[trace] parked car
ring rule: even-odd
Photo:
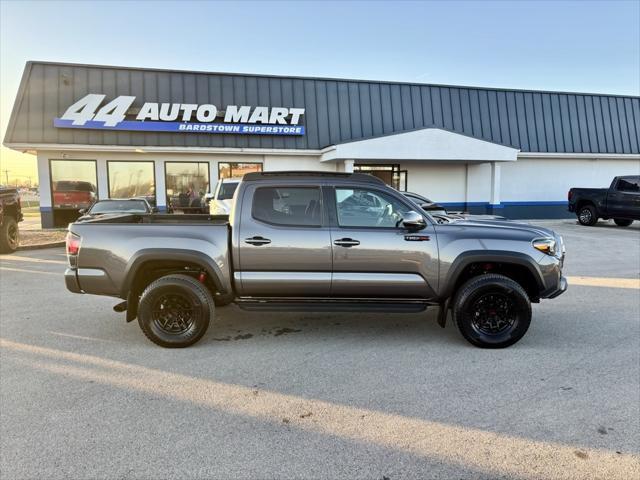
[[[438,322],[444,327],[447,311],[452,308],[454,321],[467,341],[479,347],[504,348],[518,341],[527,332],[531,319],[531,303],[561,295],[568,286],[561,272],[565,253],[562,237],[545,228],[511,222],[459,220],[439,226],[426,214],[416,212],[414,204],[373,176],[355,173],[264,172],[245,175],[235,194],[232,218],[197,215],[127,215],[70,224],[67,239],[68,268],[65,273],[66,287],[73,292],[119,297],[124,301],[113,308],[126,313],[127,322],[136,318],[145,336],[162,347],[186,347],[200,340],[214,317],[215,308],[234,301],[243,309],[256,311],[289,310],[396,312],[419,312],[430,306],[439,306]]]
[[[634,220],[640,220],[640,176],[617,176],[612,181],[609,188],[571,188],[568,193],[568,210],[576,214],[580,224],[588,226],[595,225],[600,217],[605,220],[612,218],[618,226],[625,227],[631,225]]]
[[[206,195],[205,200],[209,202],[209,213],[213,215],[229,215],[231,209],[233,196],[241,180],[238,178],[232,178],[228,179],[220,179],[217,183],[213,194]]]
[[[429,213],[444,215],[447,215],[447,211],[442,205],[438,204],[423,196],[415,193],[409,192],[402,192],[406,197],[413,201],[425,211]]]
[[[96,198],[96,187],[91,182],[83,181],[58,181],[53,183],[53,206],[57,209],[78,209],[87,208],[95,202]]]
[[[82,221],[95,218],[99,216],[113,214],[141,214],[156,213],[157,209],[149,204],[145,199],[139,198],[131,199],[108,199],[97,201],[89,208],[80,210],[81,215],[77,221]]]
[[[456,219],[492,220],[506,220],[505,217],[493,215],[481,215],[469,214],[468,212],[450,211],[446,210],[443,206],[434,202],[419,194],[408,192],[400,192],[405,196],[421,207],[421,209],[428,213],[439,223],[448,223]]]
[[[18,248],[19,242],[19,228],[18,224],[23,220],[20,197],[18,190],[13,188],[0,188],[0,253],[12,253]]]

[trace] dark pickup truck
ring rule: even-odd
[[[20,197],[17,189],[11,188],[0,188],[0,253],[12,253],[17,249],[19,242],[19,230],[18,223],[23,220]]]
[[[531,320],[531,302],[559,296],[568,286],[562,272],[564,249],[563,239],[551,230],[527,224],[505,221],[454,219],[441,225],[416,204],[375,177],[365,174],[294,172],[267,172],[246,174],[234,194],[230,216],[139,214],[113,215],[70,224],[67,242],[69,268],[65,273],[66,287],[73,292],[112,296],[125,300],[113,308],[127,312],[127,320],[136,319],[148,338],[163,347],[185,347],[200,339],[214,317],[215,308],[234,301],[241,308],[257,311],[285,310],[322,311],[417,312],[431,306],[440,307],[438,320],[443,327],[449,307],[463,336],[475,346],[494,348],[506,347],[518,341],[526,332]]]
[[[599,218],[607,220],[612,218],[618,226],[625,227],[631,225],[634,220],[640,220],[640,176],[618,176],[613,179],[609,188],[571,188],[568,193],[568,210],[576,214],[579,222],[583,225],[592,226],[596,224]]]

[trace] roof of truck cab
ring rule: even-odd
[[[326,171],[276,171],[272,172],[254,172],[243,175],[243,181],[247,182],[260,181],[268,181],[276,179],[308,180],[318,178],[340,180],[344,180],[361,183],[378,184],[385,184],[382,180],[372,175],[364,173],[324,172]]]

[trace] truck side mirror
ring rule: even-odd
[[[404,227],[410,230],[420,230],[426,228],[426,222],[423,217],[423,216],[416,212],[412,210],[407,212],[403,215],[402,222]]]
[[[83,214],[87,213],[87,209],[85,208],[80,209],[78,212],[80,215],[85,215]]]
[[[206,193],[204,196],[204,201],[208,203],[209,202],[214,198],[214,195],[211,193]]]
[[[155,206],[151,208],[151,213],[158,213],[159,211],[158,207]]]

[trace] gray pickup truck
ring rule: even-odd
[[[68,268],[65,273],[66,286],[71,292],[113,296],[123,300],[113,309],[126,312],[127,322],[136,319],[148,339],[164,347],[186,347],[196,342],[205,334],[216,308],[232,302],[247,310],[419,312],[430,306],[439,307],[438,321],[442,327],[451,308],[454,322],[467,340],[478,347],[501,348],[517,342],[527,331],[531,318],[531,302],[559,296],[568,286],[562,272],[564,249],[563,239],[551,230],[517,222],[461,219],[440,225],[405,196],[370,175],[310,172],[267,172],[246,174],[235,193],[230,216],[127,214],[70,224],[67,239]]]

